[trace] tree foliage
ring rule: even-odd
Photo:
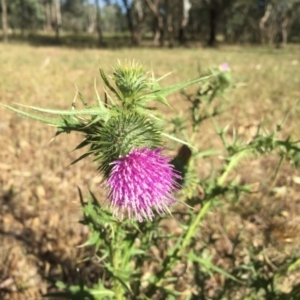
[[[13,0],[9,1],[1,1],[2,23],[2,28],[7,28],[11,31],[34,32],[42,30],[48,32],[55,31],[58,38],[60,30],[67,32],[80,33],[96,33],[101,40],[103,32],[113,34],[120,32],[129,32],[133,44],[138,45],[145,36],[151,36],[155,45],[167,45],[171,47],[185,43],[190,40],[197,40],[215,46],[221,39],[231,43],[241,42],[254,43],[284,44],[294,39],[299,39],[300,15],[300,0],[204,0],[132,0],[112,1],[66,0]],[[2,9],[3,4],[7,3],[7,9]]]

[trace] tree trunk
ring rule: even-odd
[[[174,46],[174,35],[173,18],[173,12],[172,10],[173,6],[172,6],[173,4],[171,0],[167,0],[166,3],[166,8],[167,28],[169,44],[169,48],[173,48]]]
[[[287,15],[286,15],[282,23],[282,43],[284,47],[287,44],[288,40],[288,32],[289,26],[291,22],[290,21],[290,17]]]
[[[133,44],[138,46],[141,42],[143,33],[142,26],[141,26],[144,20],[144,17],[143,4],[141,0],[134,0],[132,1],[132,5],[133,11],[132,9],[133,14],[131,16],[133,19],[133,27],[132,38]]]
[[[133,27],[133,24],[131,16],[131,7],[129,7],[128,2],[127,0],[122,0],[124,7],[125,5],[126,10],[126,14],[128,29],[130,32],[132,36]]]
[[[190,0],[183,0],[182,13],[182,20],[180,25],[179,34],[179,42],[182,44],[184,44],[186,39],[185,36],[185,29],[188,23],[189,19],[189,12],[192,5],[191,6]]]
[[[25,33],[26,23],[23,12],[25,7],[24,2],[24,0],[21,0],[21,8],[19,17],[21,21],[21,36],[24,37]]]
[[[7,9],[6,0],[1,0],[2,10],[2,24],[3,36],[3,40],[6,44],[8,41],[8,31],[7,14]]]
[[[62,22],[61,15],[61,9],[60,0],[55,0],[54,4],[55,12],[55,25],[56,39],[59,40],[60,36],[60,31]]]
[[[101,27],[101,13],[100,9],[99,0],[95,0],[96,12],[96,29],[98,40],[98,44],[99,46],[103,45],[103,37]]]
[[[159,44],[160,47],[163,47],[164,45],[164,21],[162,16],[160,14],[156,20],[157,24],[156,25],[155,34],[153,40],[153,41],[155,45]]]
[[[270,4],[268,4],[265,12],[263,17],[261,18],[259,23],[260,33],[260,41],[262,45],[265,41],[266,35],[266,31],[265,27],[266,23],[268,20],[270,16],[272,9],[272,5]]]
[[[87,32],[89,33],[93,33],[95,32],[97,11],[96,7],[95,9],[94,9],[93,10],[91,6],[90,9],[88,11],[88,19],[89,23],[87,28]],[[93,7],[94,8],[94,5]]]
[[[163,17],[159,11],[159,6],[158,8],[159,2],[160,1],[156,0],[155,2],[152,2],[152,0],[146,0],[147,3],[154,16],[155,20],[155,32],[153,40],[154,45],[158,45],[158,44],[162,47],[164,43],[164,21]]]
[[[209,35],[208,46],[213,47],[216,45],[216,31],[217,27],[218,9],[218,5],[216,1],[217,0],[211,0],[210,9],[209,9],[210,27],[210,31]]]
[[[51,7],[51,3],[47,1],[48,2],[44,1],[43,4],[43,11],[45,16],[44,31],[48,33],[52,31],[52,20]]]
[[[126,14],[128,26],[129,32],[130,30],[131,40],[133,45],[137,46],[140,44],[142,37],[142,31],[140,28],[142,22],[143,22],[144,18],[144,14],[142,8],[142,4],[140,1],[136,0],[132,0],[131,5],[132,6],[129,5],[127,0],[122,0],[123,3],[126,9]]]

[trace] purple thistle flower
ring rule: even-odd
[[[229,65],[227,65],[229,64],[225,62],[223,63],[219,66],[219,69],[222,71],[229,71],[230,69]]]
[[[168,212],[168,207],[172,205],[176,200],[172,194],[173,191],[177,191],[179,186],[176,180],[182,177],[174,170],[173,165],[169,164],[170,157],[162,155],[162,148],[152,150],[147,147],[142,149],[133,149],[128,155],[120,157],[118,160],[112,163],[113,167],[107,182],[107,187],[109,187],[108,198],[114,210],[114,215],[119,215],[122,219],[126,215],[131,219],[135,217],[141,223],[144,219],[148,220],[152,220],[154,216],[153,209],[160,214]]]

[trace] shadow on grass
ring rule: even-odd
[[[27,217],[20,214],[18,202],[13,201],[15,196],[13,189],[0,196],[0,226],[3,221],[9,215],[11,224],[10,228],[0,227],[0,255],[3,255],[0,265],[0,299],[14,299],[12,295],[17,292],[21,296],[26,292],[26,284],[22,289],[18,281],[18,276],[15,276],[14,270],[16,266],[12,267],[12,261],[23,263],[25,257],[35,265],[38,274],[43,282],[48,282],[47,287],[47,293],[53,293],[58,297],[64,295],[64,299],[88,299],[92,300],[95,298],[85,290],[78,289],[75,291],[66,289],[66,293],[60,293],[56,283],[63,282],[68,286],[74,287],[83,282],[89,287],[93,286],[101,277],[103,272],[101,266],[93,260],[85,260],[85,257],[92,256],[94,252],[91,247],[79,248],[75,251],[68,251],[60,245],[61,241],[66,241],[65,248],[72,248],[71,240],[59,235],[59,229],[47,229],[34,226],[27,220],[34,216]],[[18,254],[18,257],[8,258],[10,257],[8,248],[12,249],[17,247],[21,247],[23,254]],[[27,268],[23,279],[29,281],[33,273],[31,269]],[[42,294],[39,286],[35,289]],[[7,246],[7,251],[3,248]],[[9,281],[10,285],[5,283]],[[84,238],[81,243],[85,242]],[[5,245],[1,243],[5,241]]]
[[[123,48],[136,47],[132,43],[129,35],[124,34],[116,35],[108,35],[104,36],[103,40],[100,44],[96,36],[91,34],[76,34],[64,33],[58,38],[54,35],[38,33],[34,34],[17,34],[15,33],[9,36],[9,42],[16,43],[26,43],[35,46],[45,46],[64,47],[68,47],[78,49],[87,49],[99,48],[118,49]],[[153,46],[151,37],[143,39],[142,47],[145,46]]]
[[[18,32],[14,32],[8,36],[8,41],[12,43],[20,43],[29,44],[37,47],[44,46],[65,47],[79,49],[91,49],[104,48],[111,49],[134,48],[173,48],[169,46],[167,39],[163,47],[153,44],[153,37],[145,35],[139,45],[134,45],[128,33],[105,34],[101,43],[99,41],[95,34],[83,33],[62,33],[58,39],[54,34],[42,33],[44,32],[30,33],[22,34]],[[194,39],[195,38],[188,39],[181,45],[177,40],[175,43],[174,48],[181,47],[188,48],[202,47],[219,50],[219,46],[228,45],[236,45],[236,43],[219,42],[212,47],[209,47],[204,39],[199,37],[200,38]],[[278,53],[278,49],[285,49],[285,47],[275,47],[273,45],[270,47],[262,47],[267,55],[271,50],[271,53]],[[291,38],[288,45],[299,44],[300,40],[298,39]],[[249,45],[254,47],[261,46],[260,44],[247,44],[249,49]],[[244,51],[244,46],[240,49],[235,51]],[[233,48],[229,50],[234,52]]]

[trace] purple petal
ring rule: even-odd
[[[219,67],[221,71],[229,71],[230,69],[228,63],[224,62],[225,63],[222,63]]]
[[[144,220],[152,220],[154,216],[154,209],[159,215],[168,212],[168,209],[176,200],[172,194],[173,191],[177,191],[179,186],[175,180],[182,177],[174,170],[173,165],[169,164],[170,158],[161,154],[162,148],[152,150],[148,148],[142,149],[133,149],[128,155],[121,157],[116,161],[112,163],[113,167],[107,182],[107,187],[109,188],[108,197],[111,205],[114,209],[114,214],[124,219],[124,215],[130,218],[135,218],[141,222]]]

